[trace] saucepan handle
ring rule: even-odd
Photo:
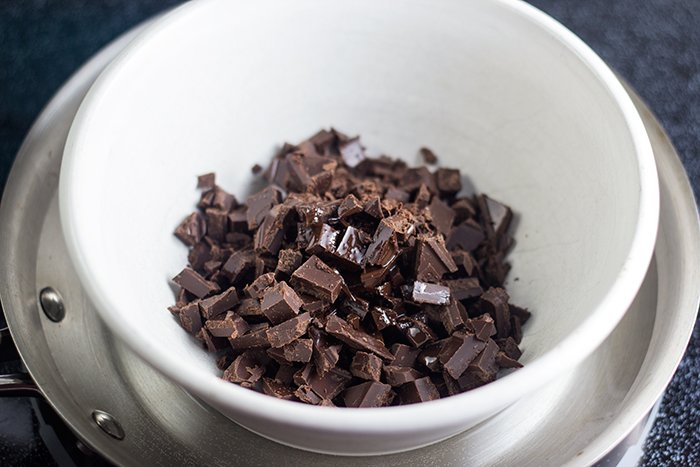
[[[37,386],[29,374],[25,372],[13,373],[0,375],[0,397],[32,397],[43,398],[43,394]],[[5,327],[0,329],[0,362],[3,362],[20,359],[8,328]]]

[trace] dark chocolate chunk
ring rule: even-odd
[[[480,195],[478,199],[480,210],[484,218],[486,227],[487,235],[497,238],[501,236],[507,229],[512,217],[512,212],[510,208],[484,195]]]
[[[259,300],[254,299],[250,298],[246,298],[241,300],[239,305],[235,310],[238,315],[245,317],[264,316]]]
[[[275,375],[275,380],[287,385],[291,385],[293,381],[293,375],[298,369],[291,365],[281,364]]]
[[[499,339],[496,341],[502,351],[510,358],[514,360],[518,360],[521,356],[521,352],[516,342],[512,337],[509,337],[505,339]]]
[[[207,350],[210,352],[218,352],[225,349],[228,344],[226,337],[219,337],[215,336],[210,332],[208,328],[202,328],[201,330]]]
[[[406,383],[411,382],[424,377],[423,373],[411,367],[390,365],[383,368],[387,383],[394,387],[400,386]]]
[[[281,399],[290,400],[295,400],[297,399],[294,388],[283,384],[271,378],[263,377],[261,386],[264,393],[271,396]]]
[[[311,321],[311,315],[307,312],[289,319],[271,328],[267,329],[267,336],[271,346],[275,348],[282,347],[292,342],[306,333],[308,327]]]
[[[276,255],[279,251],[286,231],[287,219],[292,211],[288,206],[279,204],[272,207],[265,215],[261,225],[255,234],[254,243],[255,251],[260,254]]]
[[[259,276],[250,284],[244,289],[252,298],[260,300],[264,297],[266,291],[277,284],[274,273],[268,273]]]
[[[525,309],[509,304],[509,311],[511,316],[515,316],[519,318],[521,324],[525,324],[525,322],[531,317],[531,313]]]
[[[428,376],[412,381],[408,382],[398,388],[397,392],[401,398],[402,404],[409,404],[434,400],[441,398],[438,391]]]
[[[248,228],[252,230],[257,228],[263,221],[266,215],[271,208],[281,202],[280,191],[273,187],[268,187],[256,194],[248,197],[247,204],[247,220]]]
[[[391,386],[375,381],[369,381],[347,388],[343,394],[343,399],[347,407],[379,407],[388,405],[391,395]]]
[[[496,361],[496,357],[499,351],[499,347],[493,339],[489,339],[485,347],[477,357],[472,360],[468,367],[470,372],[479,376],[484,380],[492,381],[495,377],[499,367]]]
[[[323,375],[337,364],[342,346],[341,344],[334,343],[330,342],[329,338],[324,332],[313,326],[311,326],[308,331],[309,337],[311,338],[313,346],[313,357],[317,372],[321,375]]]
[[[311,255],[316,255],[331,254],[335,252],[336,248],[336,244],[338,240],[340,232],[334,229],[327,224],[315,224],[311,229],[307,242],[306,252]]]
[[[450,295],[450,288],[443,286],[434,284],[430,284],[416,281],[413,285],[412,300],[417,303],[425,303],[439,305],[443,305],[449,303]]]
[[[299,338],[282,347],[284,358],[290,362],[298,362],[307,363],[311,361],[313,350],[312,339],[303,339]]]
[[[394,326],[397,324],[398,314],[393,310],[383,307],[374,307],[371,311],[371,316],[376,328],[380,331],[385,328],[389,326]]]
[[[192,302],[182,307],[179,315],[181,326],[192,334],[196,334],[202,329],[202,320],[198,304],[198,302]]]
[[[376,196],[370,198],[364,206],[363,211],[376,219],[380,220],[384,218],[380,198]]]
[[[369,312],[369,302],[365,300],[358,297],[353,298],[349,297],[345,297],[340,303],[341,309],[347,313],[352,313],[356,315],[361,319]]]
[[[285,282],[281,282],[276,285],[266,290],[262,302],[261,307],[263,313],[274,326],[295,317],[299,313],[299,309],[303,303],[294,290]]]
[[[203,298],[209,295],[220,291],[220,287],[215,283],[205,280],[200,274],[193,270],[188,268],[186,268],[176,276],[173,281],[194,295],[199,298]]]
[[[218,320],[208,320],[205,325],[208,331],[215,337],[219,337],[236,338],[246,333],[249,329],[248,323],[239,316],[232,312],[230,312],[224,319]]]
[[[464,321],[460,312],[458,305],[459,302],[452,296],[448,304],[444,305],[439,308],[439,313],[440,319],[446,331],[450,334],[464,326]]]
[[[479,280],[476,278],[462,278],[458,279],[445,281],[445,284],[449,287],[451,295],[457,300],[464,300],[480,296],[483,292],[483,291],[479,284]]]
[[[516,360],[509,357],[503,352],[498,352],[496,359],[496,363],[502,368],[506,369],[517,368],[521,368],[523,365]]]
[[[260,173],[263,169],[260,165],[256,163],[251,169],[251,172],[256,175]]]
[[[438,190],[446,196],[455,195],[462,189],[461,179],[459,170],[440,168],[436,172],[435,177]]]
[[[263,325],[250,326],[248,333],[235,337],[229,337],[229,343],[234,350],[240,350],[271,347],[267,335],[267,330],[270,326],[266,323]]]
[[[293,382],[298,386],[308,385],[312,378],[316,373],[313,363],[307,363],[293,375]]]
[[[434,153],[428,148],[424,147],[420,148],[420,153],[426,163],[431,164],[435,164],[439,161],[438,160]]]
[[[198,181],[197,188],[203,190],[211,190],[215,185],[215,173],[210,173],[198,176]]]
[[[444,368],[454,379],[458,379],[470,364],[485,347],[486,345],[483,341],[479,340],[473,335],[459,332],[455,332],[448,340],[439,355],[439,359]]]
[[[482,294],[480,298],[481,309],[484,313],[488,313],[494,320],[496,324],[497,334],[497,338],[505,338],[509,336],[511,328],[510,315],[508,304],[509,296],[503,289],[492,287]]]
[[[290,249],[284,249],[279,252],[279,258],[275,272],[276,275],[283,274],[289,276],[297,269],[301,266],[303,258],[302,252]]]
[[[451,251],[451,256],[455,264],[458,268],[458,270],[463,271],[466,276],[474,276],[478,268],[477,263],[473,256],[469,253],[465,252],[461,250]]]
[[[295,396],[301,401],[310,404],[316,405],[320,405],[323,400],[319,395],[314,392],[310,386],[306,385],[300,385],[295,391]]]
[[[228,213],[232,208],[238,204],[236,198],[219,187],[215,186],[213,190],[214,195],[210,206],[223,212]]]
[[[420,349],[413,348],[400,343],[396,343],[391,346],[390,351],[394,356],[394,359],[391,364],[392,366],[403,367],[413,367],[419,354],[422,353]]]
[[[356,330],[346,322],[337,316],[330,316],[326,325],[327,332],[346,344],[355,349],[368,351],[373,353],[386,360],[393,360],[394,357],[378,339],[366,333]]]
[[[390,187],[385,194],[385,198],[394,200],[398,201],[402,203],[408,203],[410,199],[410,194],[403,190],[394,187]]]
[[[496,334],[495,325],[493,320],[489,314],[485,313],[486,314],[481,315],[474,319],[470,320],[470,324],[474,331],[476,338],[486,343],[492,335]]]
[[[322,261],[318,257],[314,255],[292,274],[290,282],[300,292],[309,294],[332,303],[334,303],[340,294],[343,281],[341,276]]]
[[[373,238],[372,242],[368,247],[364,259],[365,264],[383,267],[388,267],[396,258],[399,252],[396,235],[394,230],[389,224],[383,220],[379,224]]]
[[[418,320],[408,317],[410,318],[399,318],[398,323],[409,343],[414,347],[419,348],[427,343],[436,339],[436,336],[428,325]]]
[[[265,368],[256,357],[256,353],[251,350],[246,350],[243,354],[239,355],[229,367],[225,370],[223,377],[225,380],[236,383],[247,383],[251,385],[260,379],[265,372]]]
[[[343,200],[341,204],[338,208],[338,216],[343,217],[347,217],[358,213],[363,210],[363,206],[355,196],[349,193]]]
[[[203,317],[208,320],[212,319],[222,314],[231,309],[238,304],[238,296],[235,288],[231,287],[221,294],[204,299],[199,302],[199,306]]]
[[[520,320],[517,316],[511,316],[511,333],[516,343],[520,344],[522,340],[522,330]]]
[[[221,269],[222,274],[225,276],[234,284],[240,281],[248,270],[254,266],[254,258],[250,251],[244,250],[234,252],[231,256],[224,264]]]
[[[424,183],[431,193],[438,193],[435,177],[425,166],[422,167],[407,169],[399,182],[398,187],[408,192],[412,192],[419,189],[419,187]]]
[[[244,233],[248,231],[247,213],[247,207],[244,206],[239,208],[228,214],[229,223],[229,227],[231,231],[237,232]]]
[[[417,362],[432,371],[439,371],[440,367],[439,355],[447,340],[442,340],[426,345],[417,357]]]
[[[365,379],[379,382],[380,380],[382,368],[382,363],[381,359],[373,354],[360,351],[357,351],[351,363],[350,368],[351,374],[357,377]]]
[[[446,237],[449,233],[455,218],[455,212],[446,204],[437,197],[434,197],[428,207],[428,209],[432,218],[432,223],[442,235]]]
[[[191,247],[198,243],[206,233],[207,227],[205,218],[199,212],[194,212],[185,219],[175,231],[174,235],[186,245]]]
[[[452,229],[447,240],[447,249],[452,252],[455,248],[459,248],[466,252],[474,251],[484,239],[484,236],[479,226],[471,220],[468,220]]]
[[[338,148],[345,164],[350,167],[355,167],[362,162],[365,158],[364,150],[360,143],[359,138],[355,138],[339,144]]]
[[[321,376],[317,373],[314,373],[307,384],[313,389],[313,391],[324,399],[332,399],[338,395],[345,388],[352,378],[349,372],[338,367],[334,367],[328,371],[325,375]]]

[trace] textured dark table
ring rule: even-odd
[[[700,193],[700,0],[529,0],[532,4],[553,16],[582,38],[636,89],[659,119],[674,143],[690,177],[697,198]],[[0,188],[4,185],[14,158],[24,136],[41,109],[65,80],[83,63],[103,46],[126,30],[156,13],[180,3],[175,0],[0,0]],[[668,390],[648,440],[642,466],[700,466],[700,386],[698,380],[700,369],[700,331],[696,325],[688,350]],[[46,448],[34,442],[26,442],[21,435],[32,428],[7,415],[31,409],[25,400],[0,400],[0,466],[48,465]]]

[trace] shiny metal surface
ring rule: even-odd
[[[697,210],[685,175],[671,144],[641,102],[637,101],[654,145],[660,176],[662,208],[659,236],[654,259],[636,301],[615,331],[591,357],[555,383],[470,430],[444,442],[412,452],[373,458],[346,458],[307,453],[271,442],[243,429],[161,376],[113,338],[98,318],[77,281],[61,237],[56,192],[61,152],[73,114],[95,76],[138,31],[133,31],[97,55],[67,83],[46,108],[26,138],[9,179],[0,207],[0,296],[15,343],[37,385],[57,411],[89,447],[119,465],[261,465],[368,466],[559,465],[579,466],[596,464],[642,422],[672,376],[690,336],[697,311],[700,264]],[[38,302],[39,291],[50,285],[61,291],[67,316],[58,324],[47,319]],[[96,411],[106,412],[118,420],[126,435],[121,441],[99,429],[91,415]]]
[[[63,304],[63,300],[59,293],[53,287],[46,287],[39,292],[39,301],[42,309],[47,317],[54,322],[60,322],[65,316],[65,309]]]

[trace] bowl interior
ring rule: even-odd
[[[467,185],[511,206],[517,216],[513,230],[516,244],[509,257],[512,267],[506,287],[514,303],[534,311],[522,343],[524,368],[504,379],[527,373],[528,365],[559,345],[597,311],[614,284],[626,279],[623,268],[639,230],[646,169],[654,165],[645,135],[607,68],[560,26],[521,3],[493,1],[399,1],[343,0],[331,2],[270,0],[254,2],[212,0],[190,4],[169,15],[128,47],[95,84],[76,117],[66,148],[60,179],[60,210],[71,256],[88,291],[108,325],[140,354],[188,387],[199,387],[206,397],[223,399],[229,393],[246,402],[245,390],[218,384],[215,357],[201,350],[199,343],[184,332],[166,309],[175,299],[170,281],[186,264],[187,250],[171,233],[197,203],[196,175],[215,171],[218,184],[242,200],[261,185],[250,169],[256,163],[265,166],[281,143],[302,141],[323,127],[331,126],[351,135],[360,135],[369,155],[386,154],[419,164],[418,148],[428,146],[438,155],[441,166],[461,169]],[[642,281],[628,283],[629,301]],[[599,328],[606,336],[615,324]],[[610,318],[617,323],[624,309]]]

